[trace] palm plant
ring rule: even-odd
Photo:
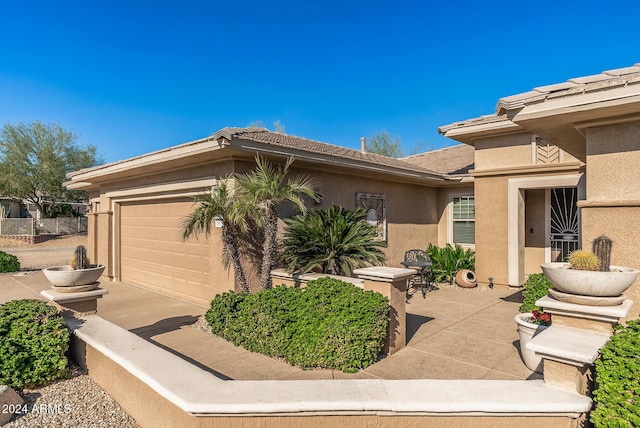
[[[475,255],[471,249],[466,250],[456,243],[455,247],[448,243],[445,247],[440,248],[430,243],[427,251],[431,260],[432,265],[431,269],[435,277],[436,282],[448,282],[452,285],[457,272],[462,269],[466,269],[475,270]]]
[[[316,210],[285,220],[287,227],[284,233],[283,248],[281,259],[286,265],[288,270],[292,272],[296,271],[303,273],[318,270],[325,273],[350,276],[353,269],[365,266],[369,264],[382,264],[387,256],[379,249],[387,245],[378,239],[376,227],[366,222],[366,212],[361,209],[351,211],[339,206],[333,206],[327,210]]]
[[[235,207],[236,198],[228,183],[229,177],[220,181],[219,186],[210,192],[195,196],[194,201],[195,208],[182,222],[182,236],[183,240],[204,232],[208,237],[211,232],[211,225],[217,220],[222,222],[221,237],[225,254],[225,260],[227,267],[230,262],[233,266],[236,283],[242,291],[248,293],[249,289],[247,281],[241,261],[238,242],[241,231],[245,225],[242,215]]]
[[[276,166],[270,163],[259,155],[255,157],[256,169],[246,174],[237,174],[236,179],[242,193],[243,205],[247,211],[252,208],[258,208],[256,220],[264,228],[264,239],[262,253],[262,260],[260,276],[260,285],[262,289],[271,288],[272,284],[270,273],[276,263],[277,249],[278,216],[276,208],[280,202],[291,201],[303,214],[307,211],[303,198],[304,194],[316,200],[318,197],[313,180],[305,176],[298,176],[285,179],[294,160],[290,156],[283,166]]]

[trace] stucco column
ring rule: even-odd
[[[97,310],[97,300],[108,294],[107,290],[98,288],[94,290],[68,293],[69,292],[61,292],[54,290],[43,290],[40,294],[55,305],[59,310],[63,312],[65,316],[69,315],[77,317],[96,314]]]
[[[93,228],[89,228],[89,235],[93,237],[94,241],[90,243],[90,251],[95,252],[90,255],[92,263],[106,265],[105,274],[112,279],[115,275],[112,257],[112,236],[113,230],[112,225],[113,211],[101,211],[93,214],[94,218],[93,224]]]
[[[390,355],[404,348],[406,343],[406,293],[407,279],[418,272],[414,269],[395,268],[380,266],[357,269],[352,272],[360,278],[364,280],[364,289],[378,292],[389,299],[390,309],[390,318],[387,332],[387,336],[383,350],[385,354]]]
[[[640,258],[637,253],[640,246],[640,234],[634,232],[637,228],[637,220],[640,216],[640,169],[638,165],[640,158],[640,121],[587,128],[586,132],[586,200],[579,202],[582,219],[582,245],[584,249],[591,249],[592,240],[602,234],[609,236],[613,241],[611,264],[640,269]],[[633,284],[624,294],[636,302],[625,319],[635,319],[640,315],[640,279]]]

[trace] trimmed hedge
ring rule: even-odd
[[[322,278],[308,283],[307,288],[296,288],[280,286],[254,294],[227,292],[216,296],[205,316],[214,334],[248,350],[283,359],[293,365],[298,365],[304,368],[318,368],[339,369],[349,373],[367,367],[376,361],[384,343],[389,317],[389,303],[386,297],[372,291],[363,291],[352,284],[331,278]]]
[[[629,321],[626,327],[618,326],[618,331],[601,350],[601,355],[595,363],[596,379],[597,386],[594,392],[595,410],[591,412],[590,420],[598,428],[603,427],[640,427],[640,320]]]
[[[0,305],[0,383],[19,389],[45,385],[59,378],[68,377],[68,361],[65,354],[69,347],[70,334],[64,321],[56,309],[42,301],[33,299],[24,299],[11,301]]]
[[[20,263],[17,257],[14,255],[6,253],[7,252],[0,251],[0,273],[15,272],[20,271]]]

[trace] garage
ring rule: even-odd
[[[120,281],[207,305],[212,297],[211,276],[211,247],[207,238],[203,235],[185,242],[181,238],[181,221],[191,210],[193,201],[189,198],[136,202],[120,203]]]

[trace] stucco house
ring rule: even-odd
[[[389,243],[386,249],[389,265],[399,266],[407,249],[426,247],[431,242],[446,242],[448,238],[448,216],[457,195],[472,196],[473,189],[466,171],[473,160],[473,148],[463,145],[408,160],[399,160],[269,131],[262,128],[225,128],[208,137],[134,158],[75,172],[70,175],[69,188],[89,191],[92,209],[89,215],[89,249],[92,259],[107,266],[105,273],[111,280],[123,281],[194,301],[207,304],[216,294],[234,288],[233,274],[224,267],[222,260],[222,245],[216,229],[209,239],[203,236],[183,242],[180,237],[181,222],[194,205],[191,197],[215,186],[220,178],[235,172],[243,173],[253,169],[255,155],[260,154],[273,162],[282,162],[289,156],[295,156],[292,173],[312,176],[319,184],[322,201],[309,208],[325,208],[335,204],[351,208],[362,207],[376,215],[382,237]],[[429,156],[442,160],[450,157],[457,162],[450,172],[440,164],[431,170]],[[473,233],[466,228],[467,239],[473,240]]]
[[[500,99],[495,113],[441,127],[439,132],[463,144],[398,160],[257,128],[225,128],[206,138],[129,159],[71,173],[68,188],[90,191],[89,249],[93,260],[108,265],[105,274],[112,280],[127,282],[205,304],[218,293],[234,287],[233,276],[222,264],[220,239],[216,231],[208,240],[203,237],[182,242],[179,234],[180,222],[193,206],[190,197],[217,185],[218,179],[232,173],[252,170],[257,152],[273,162],[282,162],[289,156],[295,156],[294,172],[309,175],[319,182],[324,199],[313,207],[326,208],[335,203],[350,208],[359,206],[374,212],[383,237],[387,240],[388,266],[398,266],[406,250],[451,242],[476,249],[476,274],[481,285],[514,286],[523,284],[528,273],[539,272],[539,263],[561,258],[568,252],[590,242],[596,235],[607,234],[615,241],[612,263],[639,268],[640,234],[635,233],[634,220],[640,219],[640,174],[636,166],[640,160],[640,65],[580,78]]]

